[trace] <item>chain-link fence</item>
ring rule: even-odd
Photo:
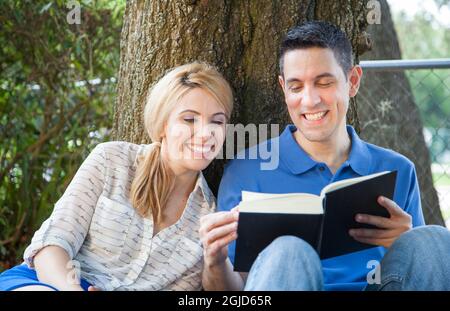
[[[423,209],[427,223],[438,223],[439,206],[446,225],[450,229],[450,59],[440,59],[438,60],[416,60],[362,61],[361,65],[364,71],[364,75],[357,101],[361,132],[361,136],[371,142],[398,151],[412,160],[415,164],[420,183]]]

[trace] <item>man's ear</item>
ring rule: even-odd
[[[279,83],[284,93],[285,93],[285,86],[284,79],[282,75],[279,75],[278,78]]]
[[[351,97],[355,97],[358,92],[363,73],[362,69],[359,65],[355,65],[349,72],[349,85],[350,83],[349,96]]]

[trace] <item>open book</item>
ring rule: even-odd
[[[354,220],[356,214],[360,213],[385,217],[389,217],[387,210],[376,202],[379,195],[392,199],[394,194],[397,171],[386,171],[366,176],[348,179],[332,183],[322,189],[320,196],[306,193],[273,194],[242,191],[242,200],[238,206],[239,210],[238,235],[236,246],[234,267],[235,271],[247,272],[260,252],[275,239],[280,236],[289,235],[300,237],[316,249],[321,259],[329,258],[369,248],[374,246],[358,242],[349,235],[348,231],[353,228],[371,228],[372,226],[359,223]]]

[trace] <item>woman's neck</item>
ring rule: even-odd
[[[178,193],[182,193],[187,196],[193,191],[198,177],[199,172],[195,171],[186,171],[188,172],[178,173],[179,174],[174,173],[174,186],[173,191],[175,191]]]
[[[173,191],[179,194],[181,193],[187,196],[193,191],[196,181],[198,177],[199,171],[195,171],[184,168],[179,165],[177,161],[171,160],[168,154],[166,146],[163,141],[161,148],[161,155],[162,159],[167,165],[174,177],[173,186]]]

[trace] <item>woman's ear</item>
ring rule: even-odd
[[[352,97],[356,96],[358,92],[363,73],[362,69],[359,65],[355,65],[349,72],[349,87],[350,85],[349,92],[349,96]]]
[[[160,141],[162,141],[166,136],[168,126],[168,122],[166,121],[163,126],[163,130],[160,136]]]

